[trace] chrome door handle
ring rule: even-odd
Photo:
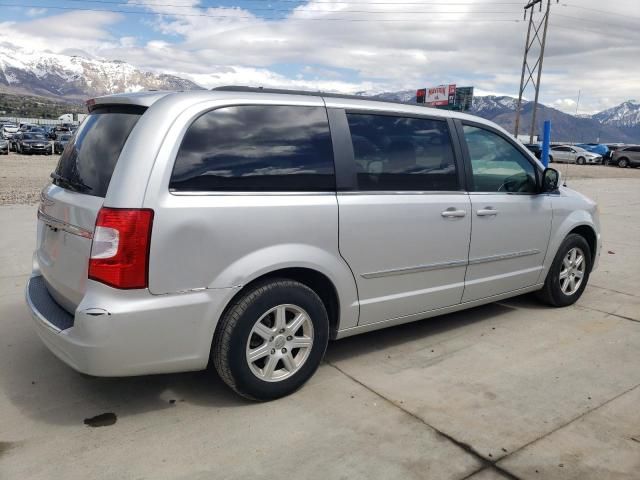
[[[478,216],[494,216],[498,214],[498,210],[492,207],[487,207],[484,209],[480,209],[476,212]]]
[[[463,210],[458,210],[452,207],[440,213],[442,214],[440,215],[445,218],[460,218],[465,216],[467,211]]]

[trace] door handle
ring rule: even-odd
[[[465,216],[467,211],[463,210],[458,210],[453,207],[451,207],[440,213],[442,214],[440,215],[445,218],[460,218]]]
[[[483,209],[478,209],[477,212],[476,212],[478,216],[494,216],[498,214],[498,210],[493,207],[487,207]]]

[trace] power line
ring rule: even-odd
[[[341,14],[346,13],[383,14],[459,14],[463,13],[482,14],[512,14],[516,11],[456,11],[452,10],[446,11],[435,11],[421,10],[417,11],[407,10],[338,10],[332,11],[317,9],[307,9],[308,12],[329,13],[337,13]],[[175,4],[143,3],[145,2],[132,3],[120,1],[106,0],[64,0],[68,2],[74,2],[91,3],[120,6],[135,7],[146,7],[189,8],[206,13],[206,8],[218,8],[228,10],[245,9],[237,5],[232,7],[220,6],[200,6],[179,4]],[[292,12],[291,8],[282,9],[271,7],[266,8],[262,7],[252,7],[247,10],[254,11],[281,12]],[[168,12],[160,12],[154,11],[153,14],[182,15]],[[378,4],[391,5],[395,6],[399,4],[385,2],[381,2]],[[80,10],[85,10],[81,7],[59,7]],[[133,9],[126,12],[137,13]],[[448,7],[457,3],[448,3]],[[473,5],[467,3],[463,4],[456,5]],[[58,8],[56,7],[43,7],[41,8]],[[406,5],[413,5],[414,3],[408,4]]]
[[[584,22],[591,23],[598,25],[604,25],[616,27],[637,28],[637,25],[631,25],[620,23],[616,23],[599,20],[595,20],[587,18],[560,14],[555,13],[555,16]]]
[[[195,17],[241,19],[261,19],[261,17],[251,16],[226,15],[199,13],[188,14],[184,13],[164,13],[149,11],[140,11],[90,8],[80,8],[42,5],[1,3],[0,7],[10,7],[41,8],[72,11],[104,12],[139,15],[165,15],[175,17]],[[288,21],[337,21],[360,22],[411,22],[413,18],[399,19],[351,18],[329,17],[299,17],[297,18],[287,18]],[[520,19],[471,19],[464,22],[481,23],[491,23],[500,22],[519,23]],[[438,23],[458,22],[461,20],[455,19],[420,19],[419,22]],[[427,12],[421,11],[413,14],[426,14],[433,15],[438,13],[451,14],[458,14],[467,12]],[[411,12],[383,12],[391,14],[411,14]],[[351,12],[345,11],[339,11],[337,12],[325,12],[341,14]],[[507,14],[511,14],[514,12],[501,12]]]
[[[639,20],[640,22],[640,16],[633,16],[622,13],[602,10],[578,5],[563,3],[562,6],[567,7],[590,11],[608,15],[617,16],[623,17],[628,19]]]
[[[313,4],[340,5],[419,5],[437,6],[441,5],[446,6],[475,6],[480,5],[476,2],[412,2],[368,1],[355,1],[351,0],[337,1],[330,1],[313,0]],[[221,5],[205,5],[195,6],[192,4],[162,4],[138,2],[134,3],[106,0],[62,0],[68,2],[94,3],[103,4],[118,4],[132,6],[144,5],[153,6],[168,6],[184,8],[226,8]],[[310,0],[239,0],[243,3],[287,3],[304,4]],[[521,7],[521,2],[484,2],[479,6],[494,5],[511,5]]]

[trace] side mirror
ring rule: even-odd
[[[560,184],[560,173],[556,169],[552,168],[546,168],[543,173],[543,176],[541,193],[544,193],[557,191]]]

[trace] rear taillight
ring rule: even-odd
[[[123,209],[101,208],[97,217],[90,257],[88,275],[90,279],[98,281],[119,289],[135,289],[148,288],[148,264],[151,233],[154,211],[149,209]]]

